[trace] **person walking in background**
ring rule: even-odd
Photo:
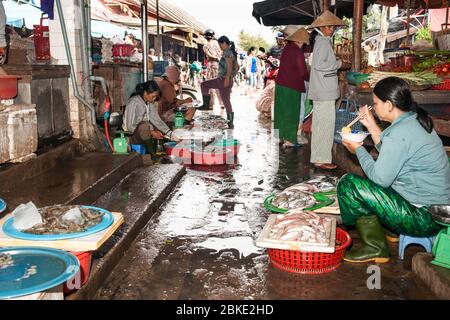
[[[290,147],[297,144],[297,133],[299,124],[301,95],[305,92],[305,81],[308,81],[309,75],[306,67],[303,46],[309,43],[309,35],[305,28],[301,28],[287,38],[287,44],[283,50],[281,57],[280,66],[276,80],[274,112],[275,116],[274,121],[274,128],[279,130],[279,137],[285,147]]]
[[[209,89],[218,89],[224,103],[226,110],[230,128],[234,128],[234,114],[230,99],[231,97],[231,92],[234,81],[233,80],[238,71],[237,54],[234,43],[229,40],[226,36],[222,36],[217,40],[223,53],[222,57],[219,62],[219,73],[218,78],[205,81],[201,83],[201,88],[203,99],[203,105],[197,109],[204,110],[208,110],[211,98],[209,94]]]
[[[340,95],[337,73],[338,69],[343,66],[343,62],[336,58],[332,44],[332,38],[336,26],[345,26],[344,22],[329,11],[326,11],[312,23],[309,28],[317,30],[318,34],[315,39],[312,61],[310,82],[308,96],[313,102],[312,138],[311,143],[311,157],[310,162],[315,166],[324,169],[335,169],[336,165],[332,164],[332,150],[334,138],[335,120],[335,103]]]
[[[263,89],[264,87],[264,77],[266,69],[266,60],[265,49],[262,47],[260,47],[256,56],[258,59],[258,71],[259,69],[257,76],[257,89]]]
[[[204,34],[204,36],[208,42],[203,48],[206,57],[208,61],[207,65],[207,69],[206,80],[214,79],[218,77],[219,67],[219,62],[222,55],[222,51],[218,43],[214,38],[215,33],[212,29],[207,29]],[[215,98],[218,97],[221,108],[223,108],[223,102],[218,91],[219,90],[212,90],[210,94],[211,98],[210,105],[209,109],[212,110],[215,102]]]
[[[254,89],[256,89],[257,82],[258,66],[258,60],[256,57],[256,49],[255,47],[251,47],[248,51],[247,55],[246,66],[246,78],[248,82],[248,85],[246,95],[247,95],[251,98],[253,98]]]

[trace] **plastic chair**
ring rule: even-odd
[[[401,260],[405,259],[404,258],[404,252],[407,246],[411,244],[416,244],[420,245],[425,248],[426,252],[430,253],[432,250],[432,248],[435,237],[425,237],[421,238],[417,237],[413,237],[406,235],[400,235],[399,246],[399,255]]]

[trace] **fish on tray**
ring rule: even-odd
[[[285,209],[304,208],[310,207],[316,204],[317,202],[312,193],[331,191],[335,190],[338,181],[338,177],[316,176],[309,180],[289,187],[274,197],[272,204],[277,207]]]
[[[214,115],[205,115],[207,116],[202,116],[195,119],[194,127],[203,129],[204,130],[215,130],[213,129],[219,130],[228,129],[228,121],[220,116]]]
[[[268,238],[272,240],[291,241],[295,241],[315,243],[327,243],[327,235],[326,237],[327,226],[330,222],[328,218],[323,218],[313,213],[307,213],[301,210],[296,209],[288,212],[287,214],[282,214],[278,215],[275,222],[272,227]]]
[[[65,234],[85,231],[89,228],[96,225],[101,222],[104,213],[79,206],[51,206],[49,207],[40,208],[39,211],[42,217],[43,223],[37,224],[22,232],[40,235],[61,234]],[[75,212],[75,214],[69,214]]]

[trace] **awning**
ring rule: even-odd
[[[165,0],[159,0],[159,10],[160,22],[165,21],[167,22],[185,26],[185,32],[192,32],[197,34],[202,33],[207,28],[192,16],[180,8]],[[140,17],[141,0],[91,0],[91,3],[95,2],[99,2],[110,11],[125,17],[136,18]],[[156,0],[148,0],[148,6],[149,20],[151,19],[156,20]]]
[[[166,37],[171,38],[178,41],[182,42],[184,45],[184,46],[192,48],[198,48],[197,44],[195,43],[190,44],[186,39],[185,37],[179,35],[173,34],[165,34]]]
[[[140,29],[142,23],[140,18],[134,17],[136,16],[129,11],[129,15],[115,13],[117,11],[112,9],[99,0],[91,0],[91,19],[94,20],[107,22],[119,25],[128,28],[133,28]],[[193,33],[194,29],[192,26],[188,25],[164,21],[160,21],[160,32],[163,33],[167,32],[171,32],[178,29],[179,30],[188,33]],[[157,34],[157,21],[154,19],[148,18],[148,27],[149,33],[153,34]]]
[[[291,25],[308,25],[312,23],[317,16],[321,13],[319,0],[267,0],[265,1],[257,2],[253,4],[253,15],[259,23],[261,23],[267,26]],[[353,12],[354,0],[336,0],[336,4],[329,7],[332,12],[336,6],[338,16],[342,18],[344,16],[349,18],[353,17]],[[365,9],[369,6],[371,1],[365,0]]]

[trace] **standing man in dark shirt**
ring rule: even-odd
[[[270,49],[267,54],[267,58],[272,57],[276,59],[280,59],[282,51],[285,45],[285,37],[283,33],[281,32],[279,32],[276,37],[277,44],[270,48]]]

